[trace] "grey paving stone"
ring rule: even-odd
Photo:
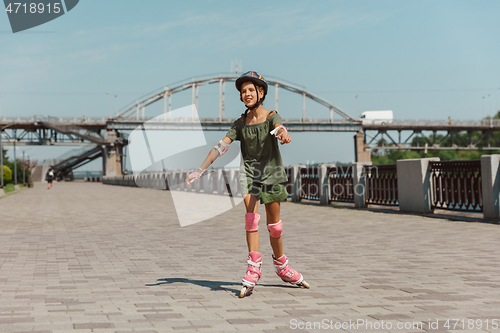
[[[41,330],[34,330],[24,331],[16,330],[15,333],[51,333],[51,331],[47,330],[39,331]]]
[[[34,318],[32,317],[0,317],[0,324],[5,324],[24,323],[30,323],[34,322]]]
[[[144,316],[147,320],[152,322],[155,321],[162,321],[174,318],[183,318],[183,316],[181,314],[177,313],[167,313],[163,314],[145,314]]]
[[[293,268],[301,272],[311,285],[310,291],[283,283],[275,274],[271,259],[271,249],[266,233],[261,234],[262,277],[253,294],[243,299],[238,298],[247,258],[244,228],[244,207],[240,205],[209,220],[183,228],[179,227],[170,192],[75,182],[54,184],[53,190],[47,191],[42,183],[0,200],[0,332],[128,332],[168,332],[172,331],[229,332],[291,332],[291,319],[314,322],[325,319],[342,322],[359,319],[376,321],[405,322],[452,318],[465,319],[500,320],[500,264],[498,260],[500,225],[451,221],[445,219],[288,203],[282,203],[281,218],[284,224],[284,248]],[[259,213],[265,218],[265,207],[259,204]],[[445,332],[443,320],[438,330]]]
[[[262,319],[252,318],[235,318],[231,319],[226,319],[226,321],[232,325],[245,325],[256,324],[267,323],[267,321]]]
[[[111,323],[97,323],[94,322],[90,323],[75,323],[74,325],[75,329],[93,329],[108,328],[112,328],[115,326]]]
[[[203,325],[199,325],[197,326],[173,326],[172,328],[175,330],[183,331],[188,330],[199,330],[204,329],[211,328],[211,326]]]

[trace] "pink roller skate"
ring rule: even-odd
[[[288,258],[284,255],[277,259],[273,256],[273,263],[275,267],[277,275],[285,282],[289,282],[289,283],[301,286],[308,288],[310,287],[307,282],[303,280],[303,276],[299,273],[290,268],[288,264]]]
[[[262,264],[262,259],[260,253],[256,252],[250,252],[247,260],[248,266],[245,275],[242,280],[243,288],[241,289],[240,296],[241,298],[244,297],[252,292],[256,284],[261,277],[261,273],[260,269]]]

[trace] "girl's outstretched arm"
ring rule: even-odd
[[[226,136],[213,148],[211,150],[206,158],[197,171],[191,173],[186,179],[186,185],[189,186],[196,180],[199,179],[206,170],[218,157],[223,155],[229,148],[229,145],[234,141]]]

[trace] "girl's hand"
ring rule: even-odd
[[[187,177],[185,181],[186,184],[189,188],[190,186],[197,178],[193,178]]]
[[[186,178],[185,182],[188,187],[190,187],[190,183],[191,184],[196,180],[200,178],[206,170],[204,170],[198,169],[198,170],[189,174],[190,175]],[[201,173],[199,172],[198,171],[201,171]]]
[[[281,140],[281,145],[286,144],[291,142],[291,136],[286,131],[282,130],[282,133],[281,133],[277,135],[277,139]]]

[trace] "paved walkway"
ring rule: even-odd
[[[267,237],[261,237],[261,251],[264,255],[263,278],[251,297],[239,299],[240,281],[245,269],[246,250],[243,218],[244,208],[239,206],[213,219],[183,228],[178,225],[169,192],[89,183],[56,183],[50,192],[42,182],[34,187],[0,199],[0,332],[192,332],[298,332],[340,331],[351,332],[421,332],[440,327],[433,332],[455,331],[465,325],[461,332],[500,332],[500,305],[500,226],[486,223],[454,222],[449,220],[287,203],[282,204],[285,253],[290,257],[292,266],[303,273],[312,288],[308,290],[283,284],[273,271]],[[409,329],[413,322],[425,324]]]

